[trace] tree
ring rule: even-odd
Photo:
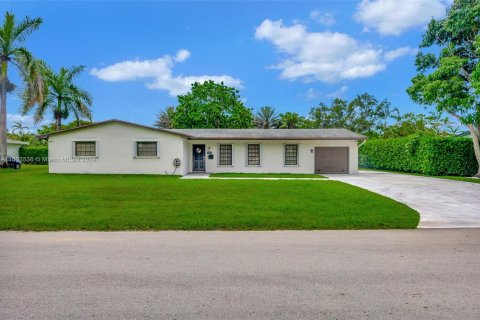
[[[25,86],[22,96],[25,104],[33,105],[34,103],[43,101],[43,84],[38,64],[29,51],[22,45],[30,34],[39,28],[42,22],[41,18],[30,19],[26,17],[18,23],[12,13],[6,12],[3,22],[0,26],[0,164],[3,168],[6,164],[7,148],[7,135],[6,125],[7,103],[7,94],[14,91],[15,87],[9,80],[9,65],[15,66]]]
[[[172,119],[175,112],[175,107],[171,106],[170,106],[163,110],[157,115],[157,119],[153,126],[155,126],[159,128],[168,128],[166,129],[172,128]]]
[[[406,90],[414,102],[425,105],[434,105],[438,111],[447,113],[468,127],[472,137],[476,159],[479,167],[476,177],[480,177],[480,68],[479,62],[480,56],[480,2],[476,0],[455,0],[444,19],[431,21],[423,38],[419,48],[442,47],[440,54],[418,52],[416,59],[417,74],[412,80],[412,85]]]
[[[305,128],[309,127],[308,122],[308,121],[305,117],[301,116],[297,113],[293,112],[287,112],[279,115],[278,126],[278,128],[285,129]]]
[[[415,134],[438,136],[447,136],[452,134],[449,132],[455,132],[455,128],[451,123],[450,119],[446,117],[442,118],[440,114],[436,113],[430,113],[429,115],[421,114],[408,113],[394,118],[397,122],[385,128],[382,137],[385,138],[393,138],[407,136]]]
[[[62,124],[61,126],[61,130],[63,130],[75,128],[81,126],[88,125],[92,123],[91,121],[79,120],[80,121],[75,120],[66,124]],[[53,123],[46,125],[42,125],[37,131],[37,135],[41,135],[51,133],[57,131],[56,124],[57,123]]]
[[[18,121],[16,121],[12,126],[12,133],[15,133],[21,136],[23,136],[25,132],[25,131],[29,130],[29,128],[25,126],[23,126],[22,122]]]
[[[275,110],[275,108],[269,106],[265,106],[260,108],[260,109],[256,114],[254,121],[255,126],[258,128],[268,129],[277,127],[276,126],[278,121],[278,116]]]
[[[333,100],[330,106],[320,102],[319,106],[312,108],[310,112],[310,119],[313,123],[313,126],[317,128],[346,128],[350,130],[370,136],[375,136],[382,132],[387,126],[387,121],[396,115],[399,111],[395,108],[392,108],[388,100],[379,101],[372,95],[365,93],[355,97],[353,100],[349,101],[343,99],[337,98]]]
[[[188,94],[178,96],[178,105],[173,115],[172,122],[173,128],[250,128],[253,124],[253,117],[252,110],[244,106],[243,102],[240,100],[239,91],[234,88],[226,86],[222,83],[218,84],[210,80],[203,83],[196,82],[192,84],[191,90]]]
[[[61,119],[67,119],[72,112],[78,124],[81,119],[87,119],[91,121],[92,115],[89,107],[92,103],[92,99],[89,93],[73,83],[74,79],[85,69],[85,66],[73,66],[69,68],[61,67],[58,73],[45,64],[42,64],[42,74],[45,84],[45,99],[42,103],[38,104],[34,114],[34,120],[38,122],[44,119],[47,110],[51,110],[56,123],[56,131],[62,130]],[[23,109],[23,115],[27,114],[33,107],[34,105],[24,104]]]

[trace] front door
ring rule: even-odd
[[[205,171],[205,145],[193,145],[193,171]]]

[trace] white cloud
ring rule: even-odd
[[[168,91],[171,96],[174,96],[187,93],[190,89],[193,82],[203,82],[208,80],[212,80],[217,83],[222,82],[226,85],[240,88],[242,85],[241,81],[228,75],[205,75],[195,76],[173,75],[172,70],[177,62],[183,62],[191,55],[188,50],[183,49],[178,51],[174,58],[168,54],[158,59],[146,60],[129,60],[113,64],[100,69],[94,68],[89,73],[102,80],[111,82],[128,81],[143,79],[153,79],[146,84],[147,88],[155,90],[163,90]]]
[[[178,51],[176,55],[175,61],[180,62],[182,62],[189,58],[191,54],[188,50],[184,49],[182,49]]]
[[[29,132],[33,132],[35,128],[40,127],[40,126],[48,123],[47,119],[38,123],[36,125],[33,116],[28,115],[24,116],[20,114],[12,114],[8,113],[7,116],[7,126],[10,130],[11,132],[12,125],[16,122],[20,122],[24,126],[28,127],[28,130],[24,130]]]
[[[407,55],[416,55],[418,51],[418,49],[407,47],[400,47],[402,48],[397,48],[397,49],[385,52],[384,57],[386,61],[392,61],[400,57]]]
[[[335,19],[333,15],[329,12],[324,12],[316,9],[311,12],[310,13],[310,19],[316,22],[325,26],[330,26],[334,24],[335,24]]]
[[[343,96],[349,89],[349,87],[347,86],[341,86],[339,89],[326,95],[328,97],[335,98],[339,98],[343,97]]]
[[[282,20],[274,21],[266,19],[256,28],[255,37],[259,40],[265,40],[271,42],[279,52],[286,57],[280,62],[272,67],[281,70],[280,79],[296,80],[300,79],[306,82],[320,81],[330,83],[334,83],[339,81],[372,76],[386,68],[386,61],[383,48],[361,43],[348,35],[343,33],[333,32],[309,32],[305,26],[298,23],[291,26],[284,26]],[[390,58],[394,58],[394,54],[390,54]]]
[[[399,35],[409,29],[425,27],[432,18],[440,18],[444,16],[447,8],[452,2],[449,0],[364,0],[357,6],[357,10],[354,16],[357,21],[363,23],[365,30],[374,30],[383,35]]]

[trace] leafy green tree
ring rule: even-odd
[[[346,128],[350,130],[370,136],[376,136],[384,130],[387,126],[387,121],[399,113],[397,109],[391,107],[391,103],[387,100],[379,101],[372,95],[365,93],[355,97],[353,100],[349,101],[343,99],[337,98],[332,101],[331,106],[321,103],[316,107],[312,108],[310,112],[310,118],[315,128]]]
[[[442,118],[440,114],[436,113],[430,113],[430,115],[410,113],[406,113],[406,114],[396,117],[396,122],[393,124],[386,127],[382,135],[383,138],[393,138],[407,136],[415,134],[438,136],[448,136],[455,131],[454,127],[451,123],[450,119],[446,117]]]
[[[22,21],[16,21],[12,13],[6,12],[3,22],[0,26],[0,164],[3,168],[6,164],[7,146],[7,130],[6,125],[7,103],[7,94],[15,90],[15,86],[9,80],[9,67],[14,66],[17,70],[20,77],[25,87],[22,96],[25,100],[25,104],[33,105],[34,103],[43,101],[43,84],[38,64],[30,52],[23,44],[29,35],[33,32],[38,29],[42,22],[41,18],[30,19],[29,17],[25,17]]]
[[[66,124],[62,124],[61,126],[61,130],[63,130],[75,128],[81,126],[87,125],[92,123],[91,121],[81,120],[75,120]],[[41,126],[37,131],[37,135],[41,135],[58,131],[57,129],[57,125],[55,122],[50,124]]]
[[[34,120],[37,122],[43,120],[47,111],[52,111],[56,124],[56,131],[62,130],[61,119],[67,119],[72,112],[78,124],[81,119],[87,119],[91,122],[92,116],[91,111],[89,107],[92,103],[92,98],[88,92],[74,84],[74,80],[85,68],[85,66],[73,66],[69,68],[61,67],[58,73],[45,64],[42,64],[42,74],[45,84],[45,99],[42,103],[38,104],[34,114]],[[30,104],[23,104],[23,114],[27,114],[34,106]]]
[[[307,128],[309,127],[309,123],[307,119],[305,117],[301,116],[297,113],[293,112],[287,112],[279,115],[278,124],[277,128],[286,129]]]
[[[419,52],[416,58],[417,75],[412,79],[412,85],[406,90],[414,102],[425,105],[434,105],[439,112],[446,112],[468,127],[472,137],[477,162],[479,166],[479,170],[476,176],[480,178],[480,68],[479,64],[480,54],[480,0],[455,0],[444,19],[431,21],[421,43],[419,48],[442,47],[440,54]]]
[[[254,123],[257,128],[269,129],[274,128],[276,127],[278,120],[278,116],[275,110],[275,108],[268,106],[264,106],[260,108],[260,109],[256,114],[255,116]]]
[[[234,88],[226,86],[222,83],[218,84],[210,80],[203,83],[192,83],[191,91],[187,94],[178,96],[178,104],[172,118],[172,124],[173,128],[250,128],[253,124],[253,117],[252,110],[244,106],[243,102],[240,100],[239,91]]]
[[[171,106],[170,106],[163,110],[157,115],[157,119],[153,126],[155,126],[159,128],[172,128],[172,119],[175,112],[175,107]]]

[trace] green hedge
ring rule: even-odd
[[[477,173],[478,165],[475,158],[472,140],[467,138],[442,137],[422,136],[411,136],[407,137],[386,139],[372,139],[359,148],[360,167],[380,169],[424,174],[438,176],[472,176]]]
[[[19,151],[19,153],[22,163],[35,164],[48,164],[48,147],[46,146],[30,146],[24,147],[22,146]]]

